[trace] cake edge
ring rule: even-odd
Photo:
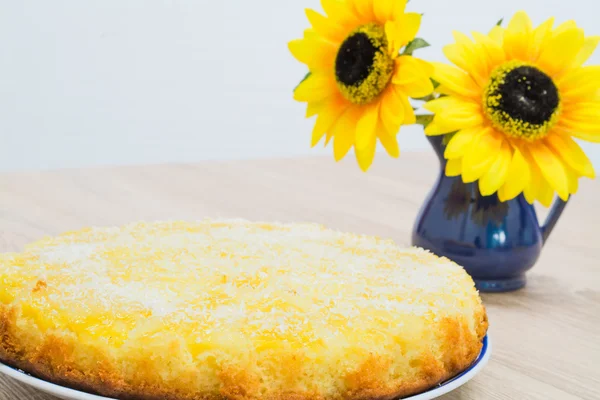
[[[100,365],[96,370],[83,372],[67,362],[51,364],[48,359],[68,359],[68,354],[78,343],[53,336],[47,337],[45,345],[33,349],[24,347],[11,333],[16,329],[16,320],[9,316],[15,311],[0,303],[0,362],[50,383],[92,394],[124,400],[255,400],[255,397],[248,395],[239,376],[225,376],[223,380],[232,382],[231,387],[222,388],[220,392],[190,393],[181,393],[168,386],[156,384],[141,388],[126,384],[110,365]],[[391,390],[381,387],[369,387],[365,389],[350,390],[342,395],[339,399],[348,400],[390,400],[418,394],[454,377],[471,366],[480,354],[489,325],[486,307],[481,303],[481,310],[477,313],[480,322],[476,327],[476,338],[469,332],[465,335],[477,340],[466,340],[464,333],[453,323],[446,333],[450,341],[454,339],[463,347],[462,351],[452,352],[453,357],[445,363],[443,368],[433,366],[425,373],[426,377],[411,383],[404,382],[401,386]],[[265,397],[265,400],[329,400],[319,392],[313,394],[290,391],[278,393]],[[352,375],[359,387],[362,380],[369,380],[370,366],[365,366]],[[54,352],[58,354],[48,354]]]

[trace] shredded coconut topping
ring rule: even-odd
[[[428,316],[433,320],[463,312],[478,301],[475,290],[465,292],[465,288],[473,286],[467,274],[456,264],[417,248],[401,249],[389,240],[338,232],[313,224],[275,224],[209,220],[196,222],[137,223],[120,228],[90,228],[43,240],[27,247],[25,253],[0,256],[0,302],[23,302],[51,314],[58,310],[55,325],[67,325],[74,331],[117,338],[138,331],[150,336],[154,329],[173,329],[199,344],[228,335],[249,340],[270,339],[316,343],[320,340],[334,341],[351,333],[369,330],[369,334],[393,325],[399,326],[411,316]],[[62,321],[59,315],[70,315]]]

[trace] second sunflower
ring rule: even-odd
[[[372,163],[378,139],[391,157],[399,157],[399,147],[396,137],[401,125],[415,124],[415,114],[408,97],[420,98],[429,95],[434,89],[430,78],[433,72],[432,65],[412,56],[410,52],[399,52],[414,40],[421,23],[421,14],[405,12],[406,1],[384,0],[323,0],[322,5],[326,16],[309,9],[305,11],[312,27],[304,32],[304,37],[289,43],[290,50],[297,59],[308,66],[309,76],[295,89],[294,98],[299,101],[308,103],[307,117],[318,115],[312,134],[312,146],[316,145],[325,135],[327,144],[333,137],[334,157],[339,161],[354,147],[357,160],[361,168],[366,171]]]
[[[451,135],[445,152],[447,176],[461,176],[464,183],[477,181],[481,194],[485,196],[497,194],[501,201],[511,200],[522,193],[529,204],[537,200],[547,207],[552,203],[554,192],[565,201],[577,191],[580,177],[594,178],[595,174],[592,163],[574,138],[592,142],[600,142],[600,123],[598,117],[600,106],[600,70],[598,66],[584,65],[600,41],[598,36],[585,37],[583,30],[571,20],[553,28],[554,20],[550,19],[535,28],[525,12],[517,12],[505,29],[497,25],[488,35],[475,32],[472,40],[464,34],[455,33],[456,43],[446,46],[443,51],[456,67],[442,63],[433,63],[435,67],[434,78],[441,85],[435,90],[443,96],[429,102],[424,107],[435,114],[433,120],[426,128],[427,135]]]

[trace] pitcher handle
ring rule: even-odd
[[[564,210],[570,198],[565,201],[557,197],[552,206],[544,224],[540,229],[542,234],[543,244],[545,244],[550,234],[554,228],[557,222]]]

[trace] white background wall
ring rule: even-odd
[[[0,170],[74,167],[92,165],[129,164],[235,158],[278,157],[308,154],[330,154],[331,149],[309,149],[309,139],[313,121],[304,119],[304,105],[292,101],[292,89],[305,73],[304,67],[293,59],[287,49],[287,41],[300,37],[307,24],[303,8],[319,8],[318,0],[0,0]],[[452,29],[487,31],[499,18],[509,16],[521,8],[528,10],[536,24],[553,14],[561,20],[574,19],[590,34],[600,34],[598,19],[600,8],[594,0],[412,0],[408,9],[426,13],[421,34],[435,46],[419,53],[430,59],[442,60],[441,46],[450,42]],[[419,127],[403,128],[399,138],[403,150],[427,147]],[[587,146],[600,169],[600,145]],[[600,51],[591,60],[600,64]]]

